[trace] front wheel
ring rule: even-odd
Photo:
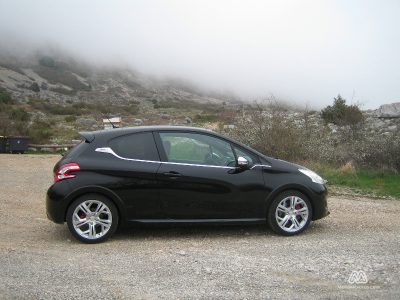
[[[98,243],[106,240],[116,231],[118,224],[118,212],[112,201],[101,195],[93,194],[81,196],[73,202],[68,209],[66,219],[70,232],[79,240],[86,243]]]
[[[275,232],[279,234],[288,236],[297,234],[305,230],[309,226],[312,216],[312,210],[311,203],[305,195],[297,191],[285,191],[277,196],[273,201],[269,209],[267,219],[270,228]]]

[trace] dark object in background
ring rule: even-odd
[[[0,153],[6,153],[7,151],[7,139],[8,141],[7,137],[1,136],[0,137]]]
[[[9,151],[12,153],[21,153],[23,154],[28,148],[29,137],[25,136],[9,136],[8,139]]]

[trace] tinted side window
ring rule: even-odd
[[[138,133],[127,135],[121,136],[113,139],[108,143],[115,153],[122,157],[126,158],[146,160],[159,161],[159,157],[152,133],[150,132],[143,133]]]
[[[235,158],[229,143],[217,138],[204,134],[177,132],[161,132],[160,136],[168,161],[174,162],[222,166],[234,166],[235,162]]]

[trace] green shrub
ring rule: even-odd
[[[28,104],[32,107],[38,110],[48,114],[55,115],[81,115],[88,112],[88,110],[90,107],[85,104],[75,103],[77,104],[69,105],[65,105],[50,103],[50,101],[46,99],[31,98],[28,100]]]
[[[30,91],[31,90],[37,93],[40,92],[40,89],[39,85],[35,82],[33,82],[30,87]]]
[[[363,116],[361,111],[357,105],[347,105],[345,99],[338,95],[334,100],[333,106],[328,106],[321,111],[321,116],[326,123],[332,123],[339,126],[350,125],[355,125],[363,121]]]
[[[129,105],[124,108],[125,107],[120,107],[121,112],[125,111],[131,114],[137,114],[139,111],[139,107],[136,105],[131,104]]]
[[[14,102],[12,97],[11,96],[9,92],[2,88],[0,88],[0,104],[12,104]]]
[[[45,121],[39,119],[35,119],[30,127],[29,126],[28,134],[32,143],[39,143],[37,144],[43,143],[47,143],[53,135],[53,130],[51,124]]]
[[[77,116],[71,115],[70,116],[66,116],[65,119],[65,121],[69,123],[74,122],[75,122],[77,118],[75,117]]]
[[[27,122],[30,118],[29,113],[28,113],[22,108],[13,108],[10,114],[12,119],[16,121],[18,121]]]

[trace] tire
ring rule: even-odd
[[[114,234],[118,226],[119,219],[118,210],[112,201],[102,195],[94,194],[87,194],[76,199],[69,207],[67,211],[66,219],[68,227],[73,236],[80,241],[91,244],[103,242]]]
[[[267,220],[269,227],[277,234],[286,236],[290,236],[298,234],[305,230],[310,224],[312,217],[312,207],[308,198],[300,192],[293,190],[289,190],[281,193],[273,200],[268,211]]]

